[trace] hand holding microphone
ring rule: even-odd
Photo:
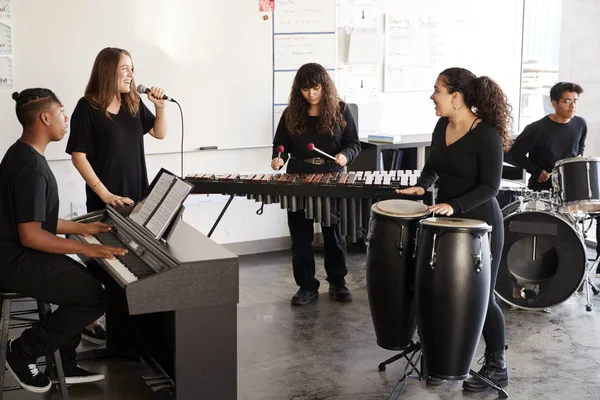
[[[165,95],[163,89],[158,87],[153,87],[150,89],[141,84],[137,86],[137,92],[141,94],[148,94],[148,99],[156,105],[160,105],[164,106],[165,100],[177,103],[178,102],[174,99]]]
[[[283,159],[281,158],[281,154],[284,150],[284,148],[281,144],[277,148],[278,156],[272,160],[271,165],[272,169],[276,171],[277,171],[285,164]]]

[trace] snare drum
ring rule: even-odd
[[[455,218],[429,218],[422,221],[417,253],[416,298],[418,323],[425,369],[430,376],[441,379],[457,380],[466,378],[482,331],[490,297],[491,273],[491,255],[489,233],[492,228],[484,222],[476,220]]]
[[[367,289],[372,318],[378,345],[383,348],[391,350],[401,350],[411,343],[416,327],[416,315],[414,297],[415,259],[415,244],[418,221],[426,217],[431,213],[425,205],[414,201],[396,199],[377,202],[372,206],[367,243],[366,272]]]
[[[504,245],[495,288],[495,293],[507,303],[519,308],[536,310],[543,309],[562,303],[574,293],[584,280],[587,262],[585,245],[577,221],[573,215],[560,213],[551,204],[533,201],[514,202],[503,209],[504,221]],[[538,207],[541,203],[546,207]]]
[[[583,212],[588,213],[600,211],[600,157],[573,157],[558,161],[555,165],[552,174],[552,180],[553,190],[556,195],[562,211],[571,213]]]

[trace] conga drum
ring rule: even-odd
[[[416,328],[416,311],[414,299],[415,259],[415,244],[418,221],[431,214],[427,206],[415,201],[396,199],[377,202],[372,206],[367,241],[366,275],[368,298],[378,346],[391,350],[401,350],[410,344]]]
[[[426,373],[435,378],[450,380],[459,380],[467,378],[482,330],[488,305],[490,293],[491,256],[489,234],[492,228],[484,222],[470,219],[450,218],[434,218],[420,220],[420,234],[417,247],[416,295],[417,319]]]

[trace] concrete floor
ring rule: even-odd
[[[397,362],[389,366],[385,372],[378,372],[377,364],[396,353],[377,347],[370,315],[365,282],[365,255],[360,251],[350,252],[349,259],[348,287],[353,291],[354,302],[343,304],[329,299],[321,259],[318,255],[317,275],[322,282],[320,300],[303,307],[290,307],[290,298],[297,289],[292,276],[290,255],[288,251],[240,257],[240,301],[238,309],[238,400],[366,400],[387,399],[404,370],[405,362]],[[507,390],[510,399],[600,399],[600,300],[600,296],[594,298],[594,311],[585,312],[585,297],[573,295],[568,301],[552,309],[552,313],[505,309],[510,380]],[[87,368],[105,372],[108,378],[100,384],[70,387],[70,399],[107,400],[168,399],[168,394],[151,392],[139,377],[148,371],[144,365],[116,360],[94,360],[80,363]],[[434,387],[428,386],[425,381],[409,380],[401,399],[433,400],[438,399],[497,399],[495,392],[483,394],[463,394],[460,381]],[[20,391],[5,394],[5,400],[34,399],[59,399],[56,394],[43,396]],[[484,345],[481,341],[472,367],[478,369],[476,361],[483,352]]]

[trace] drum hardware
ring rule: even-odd
[[[436,257],[436,239],[437,235],[435,232],[433,235],[433,241],[431,255],[429,264],[432,270],[433,269],[435,268],[435,264],[437,260]]]
[[[591,279],[590,274],[594,274],[597,269],[600,262],[600,256],[595,259],[587,259],[588,262],[593,261],[587,269],[585,278],[583,283],[586,295],[586,311],[591,312],[593,306],[591,300],[591,295],[590,291],[592,291],[594,295],[598,295],[600,292]],[[581,229],[584,239],[586,238],[588,230],[591,228],[592,223],[585,229],[585,216],[580,218]],[[600,240],[598,237],[597,240]]]

